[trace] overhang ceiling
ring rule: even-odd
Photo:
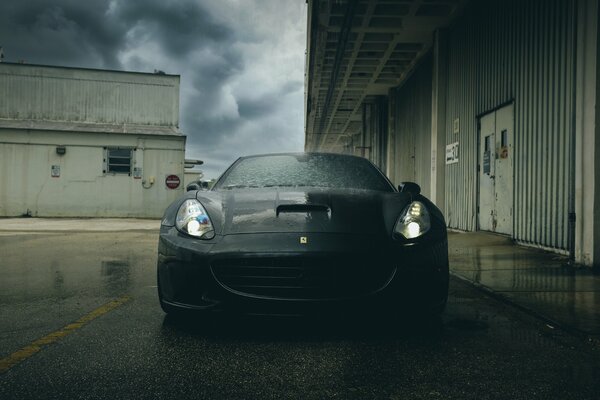
[[[309,0],[309,30],[307,59],[306,104],[306,150],[343,152],[350,136],[360,133],[362,124],[362,103],[369,100],[370,96],[387,95],[390,88],[400,85],[420,59],[431,47],[435,30],[448,25],[464,6],[467,0]]]

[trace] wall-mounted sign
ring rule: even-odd
[[[453,122],[453,133],[455,134],[459,134],[460,132],[460,122],[459,118],[455,118]]]
[[[136,167],[134,167],[133,170],[133,178],[136,179],[141,179],[142,177],[142,168]]]
[[[176,189],[179,187],[180,183],[180,178],[176,175],[168,175],[165,180],[166,187],[169,189]]]
[[[56,178],[60,177],[60,165],[52,165],[51,168],[51,177]]]
[[[449,164],[458,163],[459,159],[459,142],[457,142],[450,144],[446,145],[446,164]]]

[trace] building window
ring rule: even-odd
[[[105,153],[105,164],[104,173],[125,174],[131,175],[132,165],[132,148],[106,148]]]

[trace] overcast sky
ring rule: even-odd
[[[27,0],[0,0],[0,44],[4,49],[5,61],[38,64],[148,72],[156,70],[181,75],[180,129],[187,137],[186,158],[199,158],[206,162],[203,168],[206,178],[215,178],[239,155],[259,153],[303,150],[303,93],[304,55],[306,44],[306,6],[303,0]]]

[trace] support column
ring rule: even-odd
[[[444,212],[445,204],[445,157],[446,135],[446,109],[448,66],[448,42],[446,29],[438,29],[435,33],[433,49],[432,97],[431,145],[431,199],[442,212]]]
[[[600,73],[598,60],[598,3],[594,0],[578,0],[577,21],[576,92],[575,99],[576,105],[575,140],[575,239],[574,254],[575,262],[586,266],[600,265],[600,208],[600,174],[595,172],[600,168],[600,158],[599,146],[600,128],[598,124],[600,113],[596,106],[599,90],[599,78]]]
[[[595,51],[594,55],[596,81],[595,84],[595,96],[594,100],[595,115],[593,139],[594,143],[590,143],[593,162],[591,169],[592,178],[594,182],[593,229],[593,244],[592,267],[600,269],[600,108],[598,105],[598,99],[600,99],[600,53],[598,49],[600,42],[600,8],[597,1],[590,1],[595,8],[595,12],[591,13],[595,17],[592,35],[595,29],[595,40],[593,47]]]

